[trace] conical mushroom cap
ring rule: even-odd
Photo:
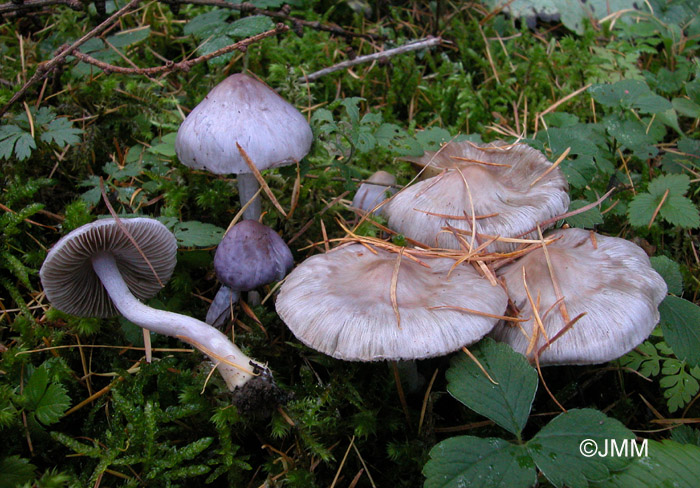
[[[476,222],[476,233],[504,237],[516,237],[535,228],[538,223],[564,213],[569,207],[568,185],[564,176],[557,167],[538,180],[553,165],[540,152],[523,144],[505,145],[499,143],[480,147],[468,142],[451,142],[436,153],[427,153],[417,160],[446,169],[444,174],[424,180],[404,189],[393,197],[382,209],[390,228],[410,238],[434,247],[460,249],[459,241],[450,232],[441,230],[448,225],[471,234],[472,204]],[[506,252],[515,249],[516,243],[495,242],[488,247],[488,251]],[[535,232],[520,237],[529,238],[536,237]]]
[[[361,184],[353,198],[352,203],[353,207],[361,209],[367,212],[372,211],[376,206],[387,198],[387,194],[391,195],[396,193],[396,189],[391,187],[397,183],[393,174],[381,170],[374,173],[366,182]],[[376,211],[381,214],[382,209],[380,208]]]
[[[573,319],[582,313],[586,314],[540,355],[540,364],[592,364],[610,361],[627,353],[647,338],[659,320],[658,306],[667,294],[667,286],[663,279],[651,266],[648,257],[640,247],[624,239],[604,236],[581,229],[570,228],[549,233],[546,238],[560,238],[547,246],[549,257],[569,318]],[[547,335],[551,340],[565,325],[543,249],[537,249],[498,271],[504,280],[511,300],[520,312],[520,317],[530,319],[519,327],[500,322],[490,334],[496,339],[510,344],[515,351],[526,354],[535,324],[531,303],[528,299],[523,282],[523,268],[531,296],[535,302],[539,299],[539,312]],[[530,356],[546,343],[540,332],[537,344]]]
[[[231,228],[226,234],[217,248],[214,260],[214,266],[219,280],[234,291],[248,291],[269,283],[280,280],[291,270],[294,264],[292,253],[282,238],[271,228],[253,220],[243,220]]]
[[[479,340],[492,328],[497,319],[451,309],[435,309],[431,307],[453,306],[502,316],[507,302],[504,290],[481,276],[469,265],[460,265],[447,277],[455,261],[445,258],[421,258],[430,268],[425,267],[403,256],[399,267],[395,290],[400,320],[400,325],[390,296],[398,255],[378,248],[375,254],[359,243],[306,259],[289,274],[278,295],[276,305],[278,314],[300,341],[312,348],[339,359],[362,361],[416,359],[443,355]]]
[[[179,160],[186,166],[196,169],[204,169],[217,174],[231,174],[250,173],[250,169],[242,157],[237,147],[237,143],[242,147],[259,170],[291,164],[302,159],[309,151],[312,141],[312,134],[309,124],[300,112],[262,82],[242,74],[234,74],[224,80],[210,91],[208,95],[189,114],[178,130],[175,146]]]
[[[62,237],[50,250],[40,270],[40,276],[43,288],[49,301],[57,309],[76,316],[105,318],[120,315],[92,267],[91,258],[101,252],[111,253],[123,278],[133,295],[142,300],[156,296],[162,286],[142,256],[114,219],[103,219],[83,226]],[[176,264],[177,243],[174,235],[159,221],[147,218],[120,219],[150,263],[163,284],[169,280]]]

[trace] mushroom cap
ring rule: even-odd
[[[56,309],[76,316],[105,318],[120,315],[92,267],[91,259],[96,253],[107,252],[113,255],[122,276],[133,295],[142,301],[152,297],[160,291],[161,285],[142,256],[113,218],[96,221],[74,230],[63,237],[51,248],[40,270],[41,282],[47,297]],[[175,236],[159,221],[147,218],[124,218],[119,221],[124,225],[148,260],[163,284],[171,278],[176,262],[177,243]]]
[[[338,359],[364,361],[417,359],[443,355],[479,340],[492,328],[497,319],[451,309],[430,309],[430,307],[455,306],[497,315],[504,313],[507,301],[503,287],[492,285],[469,265],[459,265],[447,276],[455,261],[445,258],[421,258],[429,269],[403,256],[399,268],[395,291],[400,319],[400,327],[391,300],[392,281],[398,254],[378,249],[375,254],[360,244],[353,244],[307,258],[291,272],[280,289],[276,304],[278,314],[299,340],[308,346]]]
[[[271,228],[253,220],[243,220],[238,223],[227,232],[217,248],[214,259],[214,266],[219,280],[234,291],[249,291],[265,284],[280,280],[293,268],[294,262],[292,254],[289,248],[282,238]]]
[[[582,229],[571,228],[551,232],[546,238],[560,238],[547,246],[550,261],[570,319],[586,312],[573,326],[544,350],[539,359],[541,364],[594,364],[610,361],[627,353],[648,337],[659,320],[658,306],[667,294],[667,286],[662,277],[651,267],[649,258],[640,247],[624,239],[604,236]],[[530,336],[535,325],[532,309],[523,284],[523,268],[526,274],[527,285],[534,300],[540,300],[539,311],[548,338],[553,338],[565,325],[557,300],[544,251],[540,248],[504,267],[498,273],[504,280],[512,302],[520,312],[520,317],[530,319],[515,326],[500,322],[490,334],[496,339],[510,344],[515,351],[525,354],[528,348]],[[533,354],[547,342],[540,333]]]
[[[369,212],[373,210],[375,206],[383,201],[387,198],[387,193],[392,195],[396,193],[396,189],[390,186],[396,184],[396,178],[392,174],[381,170],[374,173],[366,182],[361,184],[354,197],[352,203],[353,207]],[[381,208],[376,211],[381,214]]]
[[[481,146],[466,141],[447,143],[440,151],[427,153],[417,160],[445,169],[445,173],[419,182],[399,192],[382,208],[390,228],[424,244],[441,248],[460,249],[459,241],[450,232],[441,230],[447,225],[471,233],[472,202],[476,221],[476,233],[506,237],[516,237],[534,228],[538,223],[564,213],[569,207],[568,184],[563,174],[557,167],[535,183],[552,165],[541,152],[522,144],[506,145],[502,142]],[[518,244],[496,241],[486,249],[492,252],[508,252],[516,248]],[[534,231],[521,237],[526,238],[537,237]]]
[[[301,113],[265,84],[244,74],[235,74],[228,77],[211,90],[186,118],[178,130],[175,147],[179,160],[185,165],[194,169],[204,169],[216,174],[231,174],[250,173],[250,169],[238,150],[236,142],[242,147],[259,170],[291,164],[302,159],[309,151],[312,141],[311,128]]]

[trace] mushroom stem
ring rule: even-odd
[[[240,202],[242,207],[250,200],[255,198],[244,212],[242,218],[246,220],[250,220],[259,221],[261,214],[261,201],[260,197],[256,195],[260,187],[259,183],[253,174],[245,173],[237,174],[237,182]]]
[[[224,325],[231,316],[230,311],[232,305],[239,301],[240,293],[233,290],[226,285],[222,285],[216,295],[209,308],[205,319],[206,323],[215,327],[220,327]]]
[[[119,271],[114,257],[111,253],[101,252],[92,257],[92,266],[119,312],[126,318],[145,329],[168,336],[179,338],[194,345],[210,357],[225,380],[230,391],[243,386],[260,371],[269,375],[267,368],[249,358],[221,332],[213,327],[192,317],[149,307],[140,302],[130,291]]]

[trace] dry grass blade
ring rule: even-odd
[[[536,327],[532,329],[532,334],[530,337],[530,343],[527,348],[526,355],[530,354],[536,345],[538,335],[540,332],[548,343],[549,341],[544,325],[539,314],[538,306],[533,299],[527,284],[526,273],[524,266],[522,270],[523,285],[529,302],[533,311],[533,316]]]
[[[391,285],[390,296],[392,305],[397,321],[397,327],[401,330],[401,321],[399,309],[397,301],[397,289],[399,273],[400,267],[404,252],[405,248],[401,248],[398,254],[394,267],[391,281]]]
[[[471,217],[471,222],[475,222],[476,218],[475,209],[471,191],[468,183],[463,173],[460,168],[456,168],[465,186],[467,193],[469,201]],[[471,241],[469,244],[469,248],[471,251],[474,247],[474,243],[476,239],[476,225],[471,225],[472,232],[471,235]]]
[[[417,431],[419,435],[421,433],[424,420],[431,391],[438,374],[439,370],[436,368],[426,389],[421,408],[418,427]]]
[[[428,310],[445,309],[453,310],[468,313],[497,319],[512,322],[523,322],[529,319],[525,319],[488,313],[475,310],[467,308],[457,306],[445,305],[438,306],[428,307]]]
[[[574,319],[566,323],[564,327],[560,330],[537,351],[536,357],[538,357],[553,343],[564,335],[567,331],[571,329],[576,322],[577,322],[587,314],[587,312],[583,312],[575,317]]]
[[[250,375],[255,376],[259,375],[250,370],[232,362],[222,356],[215,353],[204,346],[198,342],[186,336],[176,335],[175,337],[187,343],[192,345],[199,350],[208,356],[214,358],[223,363]]]
[[[478,160],[457,156],[450,156],[451,159],[453,159],[465,162],[472,163],[489,166],[500,167],[512,167],[512,165],[501,163],[495,163]]]
[[[334,478],[330,488],[334,488],[340,476],[340,474],[345,463],[348,455],[354,444],[355,436],[353,435],[349,444],[342,459]]]
[[[550,397],[555,403],[562,411],[562,412],[567,413],[567,410],[563,406],[553,394],[549,388],[542,374],[542,373],[539,361],[539,355],[535,355],[535,365],[541,382]]]
[[[248,166],[254,176],[267,196],[278,211],[286,218],[287,214],[281,206],[265,181],[260,172],[248,155],[238,142],[236,142],[236,147]]]
[[[466,346],[461,348],[464,353],[471,359],[487,378],[494,386],[500,384],[494,380],[474,355],[468,350]]]
[[[655,209],[649,222],[646,229],[650,229],[658,214],[661,208],[665,202],[669,194],[671,188],[667,188],[663,195],[662,199],[661,200]]]
[[[470,220],[473,218],[470,216],[464,215],[460,216],[456,215],[442,214],[416,208],[413,208],[414,211],[426,214],[431,216],[435,216],[451,220]],[[473,217],[476,220],[480,220],[495,217],[499,215],[499,213],[491,213],[493,214],[478,215]]]
[[[164,285],[151,263],[126,227],[121,221],[108,199],[104,186],[104,181],[102,177],[100,177],[99,182],[100,189],[104,202],[119,228],[129,240],[144,260],[156,279],[158,283],[162,288]]]
[[[564,321],[566,323],[570,322],[570,317],[567,310],[563,295],[557,281],[547,246],[544,242],[544,240],[541,229],[538,225],[537,231],[542,242],[542,248],[545,258],[550,276],[553,287],[558,301],[561,300],[559,307],[561,313]]]
[[[572,147],[567,147],[567,148],[552,165],[531,183],[530,188],[536,184],[551,172],[557,168],[566,157],[569,153]]]
[[[229,224],[224,234],[225,234],[240,220],[243,215],[245,211],[259,196],[262,191],[262,187],[257,190],[257,191],[241,208],[236,214]]]

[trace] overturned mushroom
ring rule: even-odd
[[[592,364],[606,362],[624,355],[645,340],[659,321],[658,306],[667,294],[667,287],[661,276],[651,267],[649,259],[642,249],[630,242],[620,238],[602,236],[586,230],[573,228],[551,232],[546,238],[555,240],[544,249],[540,247],[498,271],[505,283],[512,303],[526,321],[516,325],[500,322],[490,334],[496,339],[510,344],[514,350],[531,358],[540,351],[539,362],[543,364]]]
[[[458,249],[466,243],[472,244],[472,232],[475,238],[474,247],[498,236],[508,238],[536,236],[531,232],[538,223],[564,213],[569,206],[568,185],[562,173],[538,151],[523,144],[507,145],[500,143],[478,146],[468,142],[453,142],[445,145],[437,153],[427,153],[419,160],[444,169],[443,173],[408,187],[395,195],[382,209],[390,228],[428,246]],[[517,245],[511,242],[495,241],[487,247],[487,251],[504,252],[513,250]],[[454,234],[461,234],[462,242]]]
[[[421,258],[423,265],[406,256],[380,249],[371,250],[360,244],[352,244],[307,259],[291,272],[280,289],[276,304],[278,314],[300,341],[312,348],[339,359],[361,361],[417,359],[443,355],[477,341],[489,331],[506,308],[506,296],[504,290],[481,276],[469,265],[459,265],[450,273],[454,261],[447,258]]]
[[[231,228],[226,234],[217,248],[214,259],[214,265],[217,276],[223,284],[209,309],[206,319],[207,323],[217,326],[221,325],[228,317],[231,304],[237,301],[240,292],[253,290],[268,283],[281,280],[293,267],[294,261],[290,250],[282,238],[270,228],[253,220],[243,220]]]
[[[210,91],[208,95],[189,114],[178,130],[175,146],[179,160],[186,166],[196,169],[204,169],[217,174],[237,174],[240,201],[242,206],[254,197],[259,188],[259,183],[239,150],[239,146],[246,152],[259,171],[295,163],[302,159],[309,151],[312,141],[312,133],[309,125],[301,113],[265,84],[244,74],[234,74],[224,80]],[[261,211],[260,198],[255,198],[244,214],[245,219],[259,220]]]
[[[82,226],[63,237],[50,250],[40,270],[41,281],[47,297],[54,307],[71,315],[105,318],[120,314],[137,325],[154,332],[181,339],[207,354],[217,366],[229,389],[235,390],[249,384],[250,380],[257,376],[271,383],[271,374],[268,368],[249,358],[220,331],[192,317],[148,307],[140,301],[154,296],[170,278],[176,263],[176,238],[161,222],[146,218],[120,219],[106,219]],[[120,226],[124,227],[133,239],[129,238]]]

